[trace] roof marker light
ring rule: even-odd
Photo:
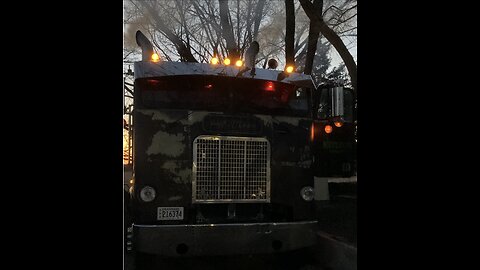
[[[152,63],[153,62],[159,62],[160,60],[160,58],[158,54],[154,52],[151,56]]]
[[[219,59],[217,57],[213,57],[211,60],[211,64],[216,65],[219,63]]]

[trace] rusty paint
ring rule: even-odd
[[[162,165],[162,169],[164,169],[168,171],[171,175],[173,175],[172,179],[175,183],[182,184],[191,183],[191,173],[192,171],[190,167],[186,166],[181,162],[173,161],[167,161]]]
[[[152,143],[148,148],[146,152],[147,155],[162,154],[167,156],[176,157],[180,156],[185,150],[185,145],[183,142],[184,138],[185,138],[183,134],[172,134],[162,131],[158,131],[152,138]]]

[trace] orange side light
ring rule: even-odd
[[[312,122],[310,132],[310,141],[312,141],[313,142],[315,138],[315,124],[316,123]]]
[[[326,125],[324,130],[326,130],[324,131],[328,134],[332,132],[333,130],[332,126],[330,125]]]
[[[334,124],[336,127],[342,127],[343,125],[344,124],[340,121],[335,121]]]

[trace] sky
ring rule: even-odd
[[[125,24],[124,31],[128,37],[125,37],[125,45],[128,45],[132,47],[136,47],[134,35],[138,27],[135,22],[135,24]],[[345,44],[352,54],[353,58],[356,60],[357,49],[356,46],[356,38],[348,37],[343,37],[344,42]],[[343,62],[341,58],[333,47],[330,51],[331,63],[330,70],[334,67],[338,66]],[[309,20],[301,9],[300,9],[300,13],[298,13],[295,19],[297,24],[298,24],[297,28],[306,23],[308,23]],[[275,59],[279,62],[279,68],[284,67],[284,56]],[[139,20],[143,24],[147,22],[144,16],[135,20]],[[130,14],[126,11],[124,14],[124,20],[126,15],[129,18],[133,18],[130,10]],[[280,9],[281,11],[283,8],[283,1],[279,1],[282,5],[274,5]],[[357,25],[356,24],[356,16],[353,21],[353,26]],[[308,29],[307,32],[303,32],[302,36],[308,35]],[[267,25],[270,24],[268,19],[264,21]],[[299,9],[300,8],[299,3],[295,2]],[[266,48],[262,51],[268,52],[268,48]],[[269,30],[274,30],[277,28],[269,28]],[[171,59],[176,60],[176,56]],[[341,1],[338,3],[333,2],[340,5]],[[259,36],[262,36],[262,33],[259,33]],[[231,7],[232,11],[235,9]],[[265,18],[271,18],[270,16]],[[259,66],[260,64],[256,65]],[[262,37],[259,38],[262,39]]]
[[[337,51],[333,48],[330,51],[331,63],[330,67],[329,71],[330,70],[334,67],[336,67],[340,65],[343,61]],[[357,61],[357,46],[355,41],[355,44],[348,46],[347,47],[352,55],[356,63]]]

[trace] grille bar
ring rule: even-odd
[[[201,135],[194,140],[193,151],[193,165],[192,198],[193,203],[249,202],[270,202],[270,146],[268,140],[264,138],[221,136],[207,136]]]

